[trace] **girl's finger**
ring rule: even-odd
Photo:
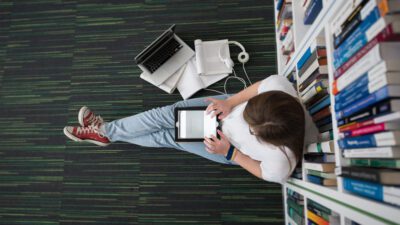
[[[217,130],[218,134],[220,135],[221,139],[226,139],[226,137],[221,130]]]
[[[204,145],[205,143],[206,147],[210,149],[214,149],[213,145],[212,145],[209,143],[205,141],[204,140]]]
[[[210,153],[213,154],[215,153],[207,147],[205,147],[205,150]]]
[[[216,136],[212,135],[211,135],[210,139],[215,142],[219,141]]]

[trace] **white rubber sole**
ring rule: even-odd
[[[84,126],[83,120],[84,118],[84,114],[86,110],[87,112],[88,108],[85,106],[81,107],[81,108],[78,114],[78,119],[79,123],[83,128]]]
[[[64,134],[70,139],[77,142],[86,142],[98,145],[99,146],[100,146],[104,147],[109,145],[109,143],[105,143],[93,140],[87,139],[82,139],[78,138],[69,132],[66,128],[66,126],[63,130]]]

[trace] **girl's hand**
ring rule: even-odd
[[[222,120],[223,119],[231,112],[232,108],[232,107],[228,102],[227,100],[220,100],[212,98],[207,98],[207,100],[211,102],[208,106],[206,110],[206,111],[209,115],[210,112],[214,113],[212,114],[212,118],[217,115],[220,114],[218,117],[218,119]]]
[[[205,137],[204,144],[206,145],[206,149],[209,153],[222,155],[225,156],[226,156],[229,150],[230,146],[230,144],[228,140],[224,134],[219,130],[217,130],[218,134],[219,134],[221,139],[219,139],[213,135],[209,138]]]

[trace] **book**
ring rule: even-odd
[[[319,94],[322,93],[327,93],[328,83],[328,81],[327,80],[323,80],[308,88],[302,93],[301,92],[301,97],[303,101],[303,102],[307,104],[309,102]]]
[[[354,158],[356,159],[350,159],[350,165],[353,166],[363,166],[374,167],[378,167],[382,168],[383,167],[390,168],[394,168],[399,169],[400,167],[400,159],[360,159]]]
[[[321,133],[331,130],[332,130],[332,123],[328,123],[328,124],[318,127],[318,131]]]
[[[327,65],[326,50],[322,48],[317,48],[311,55],[307,60],[304,65],[299,71],[299,77],[301,77],[304,72],[310,67],[315,60],[317,60],[319,61],[319,65]],[[319,54],[322,53],[324,54]]]
[[[324,65],[320,65],[318,60],[315,60],[307,69],[304,73],[299,76],[298,80],[299,84],[302,84],[308,78],[316,73],[322,74],[326,74],[328,73],[328,69],[326,64]]]
[[[339,133],[339,137],[341,138],[354,137],[364,135],[381,132],[388,131],[400,130],[400,123],[395,123],[385,122],[387,123],[382,123],[374,124],[366,126],[351,130],[344,131]]]
[[[307,209],[311,208],[316,209],[328,215],[333,215],[333,212],[328,208],[322,205],[317,202],[310,199],[307,199]]]
[[[334,154],[318,153],[305,153],[303,156],[305,161],[309,162],[320,163],[334,163],[335,161],[335,156]]]
[[[396,187],[390,187],[376,183],[359,180],[344,177],[343,180],[343,188],[347,191],[354,194],[365,197],[382,202],[390,203],[391,204],[400,205],[400,199],[398,195],[392,195],[393,192],[400,191],[400,188]]]
[[[355,0],[353,1],[344,1],[342,6],[338,11],[336,14],[336,17],[332,18],[332,22],[328,25],[330,25],[330,30],[334,32],[332,33],[337,36],[338,35],[339,35],[343,28],[343,25],[346,21],[352,14],[356,8],[357,7],[364,1],[370,1],[368,0]]]
[[[304,206],[302,205],[297,204],[295,201],[289,198],[287,198],[286,201],[288,206],[293,209],[301,216],[305,215],[304,214]]]
[[[399,170],[389,169],[380,169],[364,167],[356,167],[352,166],[354,167],[341,167],[341,171],[340,174],[341,176],[355,179],[360,180],[364,180],[366,181],[379,183],[383,185],[400,185],[400,172]]]
[[[339,215],[335,213],[332,212],[332,214],[328,214],[318,209],[308,205],[306,209],[312,212],[316,215],[322,218],[327,221],[329,221],[330,224],[340,224],[340,222],[336,222],[336,223],[334,222],[338,220],[336,219]],[[317,224],[315,223],[311,221],[312,224]]]
[[[222,57],[228,59],[230,58],[229,44],[227,39],[212,41],[203,41],[197,38],[194,42],[195,49],[196,67],[197,74],[201,76],[217,75],[224,74],[229,74],[233,72],[231,66],[228,67],[225,62],[220,58]]]
[[[336,179],[336,174],[334,173],[326,173],[314,170],[310,170],[308,169],[307,168],[306,173],[311,175],[320,177],[328,179]]]
[[[349,158],[399,158],[400,156],[400,148],[398,147],[379,147],[377,148],[367,148],[349,149],[345,149],[343,152],[344,157]]]
[[[343,95],[339,97],[339,100],[334,102],[336,102],[335,107],[335,111],[338,111],[342,109],[347,107],[357,101],[368,96],[376,91],[380,90],[386,86],[396,86],[400,87],[400,72],[398,73],[387,73],[386,75],[382,75],[380,76],[375,80],[364,86],[362,86],[357,89],[353,88],[354,89],[349,91],[352,93],[345,93],[345,97],[343,98],[342,99]],[[390,81],[387,79],[391,79]]]
[[[334,172],[335,167],[335,163],[314,163],[306,162],[303,164],[303,168],[307,169],[314,170],[322,172]]]
[[[196,65],[196,59],[194,56],[192,59],[187,62],[186,67],[177,85],[177,88],[181,95],[183,99],[187,99],[200,90],[205,88],[218,81],[228,76],[228,74],[227,74],[200,76],[197,74]]]
[[[387,73],[376,75],[378,74],[365,74],[353,82],[347,87],[345,88],[339,93],[335,97],[335,102],[342,103],[342,104],[339,108],[346,107],[349,101],[350,102],[360,98],[359,96],[367,95],[387,85],[400,85],[400,72],[387,72]],[[336,104],[335,107],[336,109]]]
[[[319,36],[315,39],[314,39],[309,48],[307,48],[305,52],[303,54],[298,61],[296,65],[298,71],[301,70],[305,63],[311,56],[314,51],[318,51],[318,55],[324,56],[323,55],[327,56],[326,55],[325,43],[325,39],[324,36]]]
[[[301,92],[308,87],[313,85],[318,82],[322,80],[328,80],[328,74],[319,74],[317,70],[316,72],[310,75],[303,83],[299,84],[298,91]]]
[[[389,24],[374,38],[365,45],[358,51],[346,61],[343,65],[336,69],[334,73],[334,78],[336,79],[342,75],[361,58],[366,54],[374,47],[379,43],[389,41],[400,41],[400,34],[394,32],[393,24]]]
[[[307,174],[307,178],[309,182],[320,185],[327,186],[336,186],[337,184],[336,178],[334,179],[328,179],[320,177]]]
[[[334,139],[333,135],[333,131],[329,131],[322,133],[318,134],[318,139],[317,137],[318,142],[324,142],[329,141]]]
[[[140,76],[142,79],[156,86],[162,90],[169,94],[171,94],[175,91],[180,80],[185,70],[186,66],[187,65],[184,65],[179,69],[172,75],[160,84],[159,84],[153,79],[151,79],[151,77],[147,72],[143,72]]]
[[[395,71],[399,71],[400,67],[399,63],[395,60],[400,50],[400,43],[396,42],[383,42],[373,48],[364,56],[356,63],[344,74],[334,81],[332,85],[333,93],[335,96],[341,91],[348,86],[354,81],[366,73],[373,77],[373,74],[382,74],[386,72]]]
[[[385,146],[396,146],[400,144],[400,131],[388,131],[390,132],[385,132],[368,135],[361,136],[348,138],[340,139],[338,141],[339,148],[343,149],[364,148],[378,147]]]
[[[307,146],[306,151],[308,153],[334,153],[334,141],[324,141],[326,142],[314,143]]]
[[[365,17],[366,12],[361,12],[364,7],[368,1],[369,0],[363,0],[352,12],[347,18],[340,26],[340,30],[339,32],[334,34],[334,40],[333,44],[335,49],[343,42],[343,40],[347,38],[349,34],[351,34],[354,30],[361,22]]]
[[[329,222],[318,216],[309,210],[307,210],[307,218],[313,222],[319,225],[329,225]]]
[[[315,122],[322,119],[326,117],[330,117],[331,115],[331,108],[332,107],[328,106],[326,107],[313,115],[312,118],[314,122]]]
[[[324,97],[313,105],[309,106],[308,109],[311,115],[312,115],[316,113],[320,110],[329,105],[330,105],[330,96],[328,95]]]
[[[366,97],[360,99],[355,102],[351,105],[344,108],[338,111],[336,111],[336,118],[339,119],[350,116],[356,113],[361,111],[366,108],[379,102],[388,98],[396,97],[400,97],[400,85],[388,85],[374,92]]]
[[[326,117],[320,120],[315,122],[315,125],[318,127],[323,127],[325,125],[330,124],[332,123],[332,119],[329,115],[328,117]]]
[[[338,121],[339,131],[341,132],[358,128],[365,126],[384,122],[395,121],[399,119],[400,113],[396,113],[400,110],[400,100],[394,99],[389,99],[378,103],[348,117],[343,118]]]
[[[378,7],[375,7],[365,19],[360,23],[343,43],[338,48],[334,50],[333,54],[334,62],[334,68],[337,69],[362,47],[373,38],[380,32],[389,24],[393,22],[396,30],[398,29],[398,25],[394,21],[398,21],[400,17],[396,15],[388,15],[381,17]],[[373,0],[369,2],[374,2]]]
[[[304,217],[300,215],[299,214],[297,211],[289,207],[288,208],[288,214],[296,223],[297,224],[304,224]]]
[[[305,25],[311,25],[317,17],[318,16],[320,11],[321,11],[323,6],[322,1],[323,0],[309,0],[312,1],[308,7],[305,12],[304,19],[304,21],[303,21]]]

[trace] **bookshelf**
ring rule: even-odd
[[[328,86],[328,91],[331,102],[332,130],[333,128],[336,174],[342,166],[349,166],[348,159],[343,158],[337,142],[339,138],[339,134],[336,117],[334,111],[335,103],[331,85],[334,79],[333,54],[333,41],[332,32],[329,26],[347,0],[322,0],[323,7],[314,21],[311,25],[304,25],[303,21],[305,8],[302,6],[303,0],[292,0],[292,26],[294,51],[292,53],[289,60],[282,58],[282,41],[280,38],[279,29],[276,33],[278,73],[283,76],[289,77],[294,75],[296,80],[300,77],[296,67],[299,60],[314,42],[317,37],[321,37],[325,38],[329,88]],[[290,178],[283,186],[284,208],[285,216],[285,224],[297,224],[288,214],[287,204],[286,200],[288,196],[287,191],[289,189],[298,193],[304,197],[304,224],[307,224],[307,209],[306,205],[308,200],[314,201],[330,209],[339,215],[339,220],[341,225],[352,224],[353,221],[359,224],[400,224],[400,207],[398,207],[361,197],[348,193],[343,188],[343,180],[339,175],[337,178],[337,186],[329,187],[317,185],[307,181],[305,169],[302,169],[302,179]],[[277,0],[275,0],[275,23],[278,19]],[[278,26],[276,22],[277,30]]]

